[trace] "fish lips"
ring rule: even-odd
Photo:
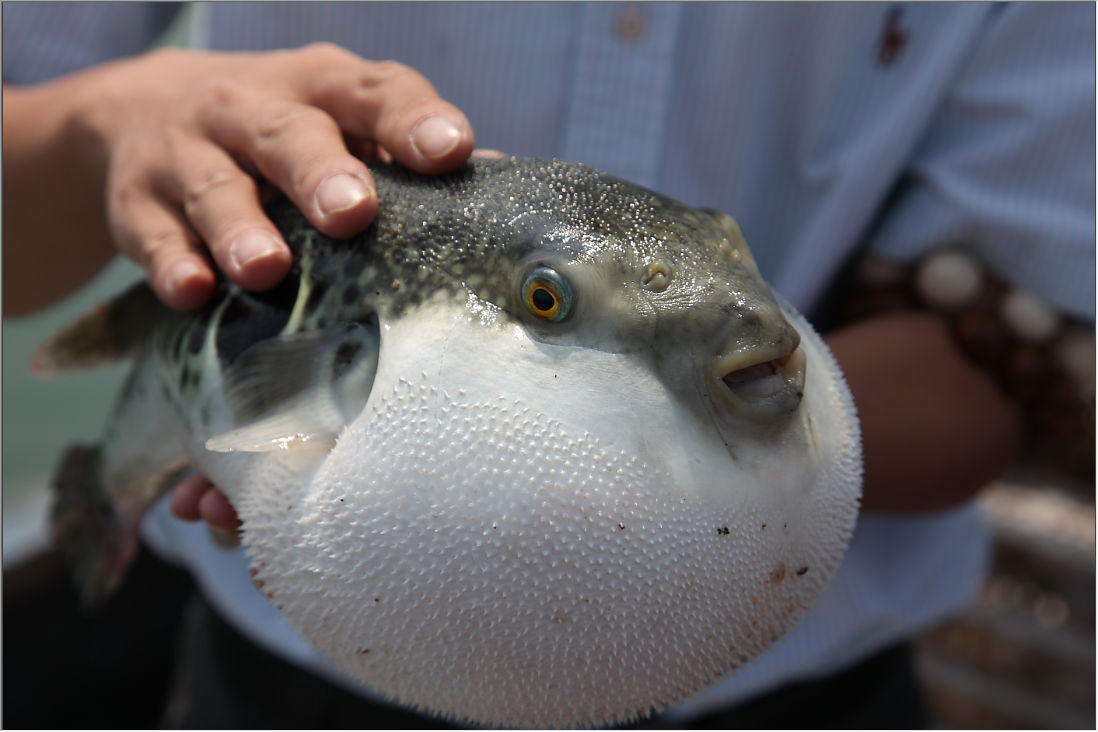
[[[799,346],[801,337],[793,331],[794,337],[774,345],[721,353],[712,361],[709,374],[710,390],[719,409],[733,416],[757,423],[773,423],[783,420],[797,410],[804,396],[806,360],[804,352]]]

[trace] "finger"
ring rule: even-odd
[[[329,113],[346,133],[359,137],[374,139],[400,162],[418,172],[432,174],[453,170],[465,162],[473,151],[474,139],[472,127],[465,116],[458,108],[442,99],[429,81],[415,70],[398,63],[367,61],[336,47],[321,45],[302,49],[306,61],[297,65],[297,80],[302,98]]]
[[[182,520],[189,521],[196,521],[200,519],[199,500],[214,486],[208,479],[201,475],[197,475],[186,478],[173,490],[170,505],[171,514]]]
[[[269,599],[269,600],[274,601],[273,593],[265,591],[265,582],[257,577],[259,570],[254,567],[249,568],[249,573],[252,579],[253,585]]]
[[[485,148],[477,148],[472,153],[472,157],[490,159],[499,159],[507,157],[506,153],[498,150]]]
[[[348,148],[352,155],[361,160],[366,161],[375,160],[379,158],[382,151],[375,140],[353,137],[349,135],[344,138]]]
[[[185,143],[177,143],[170,158],[171,166],[160,171],[161,185],[168,189],[183,209],[191,226],[207,244],[220,269],[231,279],[247,289],[264,290],[274,286],[286,275],[291,265],[291,253],[277,230],[262,210],[257,186],[254,180],[243,172],[225,151],[204,140],[191,138]]]
[[[365,164],[348,152],[338,125],[328,114],[312,106],[278,98],[245,96],[232,103],[207,110],[203,118],[204,129],[212,140],[247,159],[270,181],[289,196],[310,221],[326,234],[337,237],[348,237],[364,229],[376,215],[377,199],[372,178]]]
[[[232,506],[222,492],[212,485],[203,495],[199,501],[198,507],[201,518],[214,528],[228,532],[234,532],[241,526],[241,522]]]
[[[159,298],[170,307],[182,310],[194,309],[205,303],[213,293],[216,286],[216,277],[205,256],[204,249],[193,233],[181,218],[180,214],[152,195],[148,188],[130,185],[112,189],[108,197],[108,213],[112,234],[120,250],[146,269],[148,281]]]

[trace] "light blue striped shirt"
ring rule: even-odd
[[[1094,319],[1095,7],[1091,4],[688,4],[456,3],[298,4],[219,3],[203,9],[203,44],[219,50],[294,47],[316,40],[334,41],[372,59],[395,59],[421,70],[444,96],[468,114],[480,145],[516,154],[580,160],[693,204],[726,210],[738,219],[766,278],[794,304],[811,314],[846,261],[862,247],[904,261],[938,246],[960,244],[978,253],[997,273],[1074,314]],[[760,659],[670,712],[673,720],[708,711],[789,682],[833,672],[954,612],[969,602],[986,566],[986,534],[973,507],[923,518],[862,516],[849,552],[827,592],[803,622]],[[4,5],[4,80],[29,83],[140,48],[163,20],[164,8],[139,4],[9,5]],[[217,606],[246,632],[287,657],[330,675],[331,671],[250,585],[242,553],[227,553],[210,542],[203,527],[172,522],[161,505],[146,536],[191,566]]]

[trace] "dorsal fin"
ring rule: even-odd
[[[166,310],[145,282],[140,282],[121,295],[96,307],[93,311],[80,317],[57,332],[36,351],[30,362],[30,371],[37,377],[51,377],[69,372],[102,366],[126,357],[145,339]]]

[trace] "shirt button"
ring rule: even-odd
[[[643,9],[636,5],[627,5],[618,14],[615,20],[615,31],[621,41],[628,42],[634,42],[646,33],[648,25],[647,15]]]

